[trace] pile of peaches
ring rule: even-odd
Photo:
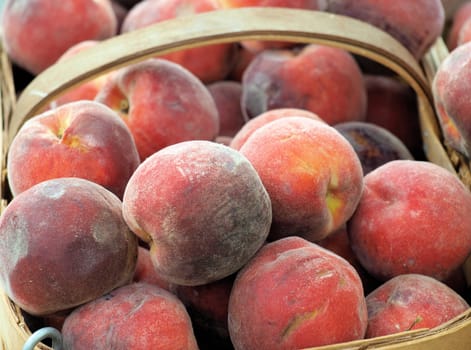
[[[182,50],[119,68],[65,92],[40,113],[25,121],[8,148],[6,172],[11,199],[0,217],[0,287],[28,318],[31,329],[52,325],[62,332],[65,349],[181,349],[292,350],[370,338],[416,329],[436,327],[470,309],[469,287],[463,266],[471,252],[471,191],[451,172],[426,160],[422,148],[418,113],[414,91],[387,68],[339,48],[313,44],[252,40]],[[444,8],[440,0],[329,0],[325,1],[171,0],[115,1],[109,0],[7,0],[2,15],[3,45],[15,67],[34,77],[52,65],[112,37],[168,19],[221,9],[252,6],[284,6],[343,15],[366,21],[392,34],[418,61],[445,31]],[[450,144],[467,155],[471,133],[465,120],[471,60],[471,48],[464,41],[451,51],[433,83],[438,115]]]

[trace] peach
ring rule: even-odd
[[[403,274],[388,280],[366,296],[366,300],[368,312],[368,326],[366,334],[367,339],[415,329],[436,327],[459,315],[470,307],[466,301],[456,292],[441,282],[429,276],[418,274]]]
[[[102,297],[83,305],[66,318],[62,329],[64,349],[110,349],[114,348],[127,349],[192,350],[198,349],[190,318],[184,306],[179,299],[167,291],[156,286],[144,283],[133,283],[118,288]]]
[[[303,109],[293,108],[278,108],[269,110],[247,121],[239,130],[233,137],[229,144],[229,146],[235,149],[239,150],[251,134],[260,127],[270,122],[281,118],[293,116],[301,117],[305,117],[321,121],[321,118],[314,113]]]
[[[445,12],[441,0],[400,0],[396,1],[384,0],[327,0],[328,5],[326,11],[355,18],[364,21],[385,31],[398,41],[418,60],[422,58],[426,52],[442,34],[445,24]]]
[[[364,175],[389,161],[400,159],[406,159],[413,160],[414,158],[402,141],[386,129],[376,124],[365,122],[343,122],[333,126],[351,143],[361,162]]]
[[[238,47],[236,43],[224,43],[218,44],[206,45],[202,47],[181,50],[171,53],[158,56],[179,64],[186,68],[206,84],[224,79],[229,73],[234,65]],[[124,33],[145,27],[166,20],[188,15],[218,10],[219,8],[218,3],[212,0],[155,0],[151,1],[141,1],[131,8],[123,22],[120,33]]]
[[[367,93],[367,99],[366,122],[375,124],[389,131],[401,141],[415,158],[425,160],[420,125],[419,122],[419,113],[417,105],[417,96],[411,87],[406,83],[393,75],[381,75],[365,74],[365,82]]]
[[[462,29],[463,25],[467,20],[471,18],[471,1],[466,1],[459,4],[452,14],[450,24],[445,37],[446,44],[450,52],[457,47],[458,43],[458,39],[460,30]]]
[[[244,114],[242,112],[241,106],[242,86],[240,82],[226,80],[222,80],[206,85],[215,102],[218,111],[220,124],[219,125],[219,132],[218,136],[226,136],[233,137],[240,129],[244,125],[246,121]]]
[[[268,350],[299,349],[360,339],[364,337],[367,325],[367,308],[361,281],[355,269],[343,258],[315,244],[294,235],[266,244],[238,273],[230,294],[228,310],[228,321],[229,333],[235,350]]]
[[[7,169],[9,186],[14,197],[34,185],[44,180],[61,177],[80,177],[98,183],[111,191],[121,198],[128,180],[140,162],[136,147],[131,133],[122,120],[109,108],[99,103],[92,101],[83,100],[66,104],[35,116],[25,122],[13,139],[8,150]]]
[[[50,109],[67,103],[82,100],[94,100],[96,96],[104,84],[106,80],[112,73],[107,73],[89,81],[83,83],[69,91],[65,92],[50,103]],[[84,40],[72,46],[68,49],[59,57],[58,62],[62,62],[78,53],[95,46],[100,42],[96,40]]]
[[[196,139],[213,141],[219,132],[219,117],[217,107],[211,94],[201,81],[190,72],[178,64],[162,59],[153,58],[145,61],[127,66],[115,72],[101,89],[95,100],[113,109],[121,116],[133,135],[141,161],[157,151],[171,144]]]
[[[251,62],[244,72],[242,83],[243,88],[242,99],[242,110],[250,119],[268,110],[278,108],[294,108],[305,109],[316,114],[326,122],[332,125],[343,121],[364,120],[366,111],[367,96],[362,73],[358,65],[350,53],[342,49],[314,44],[310,44],[299,50],[267,50],[257,55]]]
[[[4,47],[11,60],[34,75],[38,74],[51,65],[71,46],[85,40],[101,40],[109,38],[117,34],[117,20],[112,8],[110,0],[71,0],[67,1],[57,0],[9,0],[5,3],[2,15],[2,34]]]
[[[35,185],[12,199],[0,218],[0,279],[1,287],[18,306],[32,315],[46,315],[73,308],[99,297],[115,288],[131,281],[137,261],[137,238],[129,229],[122,217],[122,204],[118,197],[103,187],[88,180],[70,177],[47,180]]]
[[[333,127],[314,119],[293,116],[272,121],[256,130],[246,141],[239,150],[252,164],[258,173],[271,199],[273,214],[272,225],[268,239],[272,240],[291,235],[298,235],[315,243],[342,226],[349,219],[359,202],[363,186],[363,174],[360,161],[350,143]]]
[[[172,145],[158,151],[141,163],[128,182],[123,199],[123,214],[126,221],[135,234],[149,244],[151,257],[156,270],[163,278],[171,283],[183,285],[202,285],[227,277],[242,267],[265,241],[268,235],[272,218],[270,198],[254,168],[244,156],[232,148],[214,142],[201,140],[191,140]]]
[[[427,275],[442,281],[450,277],[453,272],[462,265],[471,252],[471,193],[457,177],[447,170],[433,163],[413,160],[393,160],[366,174],[364,178],[364,189],[360,202],[348,223],[348,231],[352,249],[362,265],[370,274],[383,281],[401,274],[416,273]]]
[[[437,116],[443,135],[445,145],[463,154],[467,157],[471,157],[471,123],[468,116],[471,109],[471,102],[467,97],[470,89],[471,73],[471,43],[467,43],[457,47],[444,59],[438,67],[432,83],[432,89]]]

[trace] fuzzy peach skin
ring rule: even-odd
[[[117,19],[109,0],[7,0],[3,8],[1,23],[2,23],[2,35],[4,47],[11,60],[34,75],[38,74],[51,65],[70,47],[84,40],[101,40],[109,38],[117,34]]]
[[[229,333],[235,350],[273,350],[300,349],[361,339],[364,337],[367,325],[367,315],[366,302],[361,281],[355,269],[343,258],[315,244],[295,236],[291,236],[266,244],[238,273],[231,292],[228,309],[228,321]]]
[[[8,150],[7,169],[8,182],[14,197],[34,185],[44,180],[61,177],[81,177],[100,184],[122,198],[125,187],[130,177],[140,163],[139,155],[131,133],[122,120],[109,108],[99,103],[92,101],[82,100],[63,105],[55,109],[49,110],[26,121],[13,139]]]
[[[438,326],[466,311],[470,306],[459,294],[445,284],[429,276],[418,274],[403,274],[388,280],[366,296],[366,300],[368,312],[368,326],[365,338],[372,338],[415,329],[428,328],[433,328]]]
[[[295,108],[278,108],[269,110],[247,121],[239,130],[233,137],[229,143],[229,146],[237,150],[239,150],[248,138],[255,130],[269,122],[282,118],[287,117],[295,116],[300,117],[306,117],[321,121],[321,118],[314,113],[303,109]]]
[[[196,76],[178,64],[162,59],[153,58],[146,61],[124,67],[114,73],[107,81],[94,100],[103,104],[117,112],[129,128],[134,138],[141,160],[145,159],[160,149],[178,142],[196,139],[213,141],[219,132],[219,116],[217,107],[212,96],[208,90]]]
[[[71,90],[65,92],[50,103],[50,108],[54,108],[63,104],[80,100],[94,100],[96,96],[107,79],[112,73],[106,73],[90,81],[85,82],[76,87]],[[63,53],[59,58],[57,62],[62,62],[71,57],[85,50],[95,46],[101,41],[95,40],[84,40],[72,46]]]
[[[342,226],[352,215],[360,199],[363,186],[363,175],[361,163],[351,144],[335,129],[323,122],[305,117],[287,117],[272,121],[254,131],[238,151],[253,164],[271,198],[273,213],[272,225],[268,239],[272,240],[291,235],[298,235],[311,241],[319,241]]]
[[[142,239],[149,244],[151,257],[157,272],[166,280],[172,283],[184,285],[199,285],[209,283],[227,277],[242,267],[264,243],[269,232],[272,216],[270,199],[256,171],[247,159],[238,152],[224,145],[209,141],[193,140],[178,143],[167,147],[157,152],[142,162],[129,181],[123,199],[123,215],[130,228]]]
[[[471,106],[471,102],[469,98],[471,75],[471,42],[461,45],[451,52],[441,63],[438,67],[432,83],[432,89],[437,117],[442,130],[445,144],[468,157],[471,155],[471,122],[470,118]]]
[[[197,76],[203,83],[207,84],[224,79],[232,69],[235,63],[236,56],[238,49],[237,43],[223,43],[217,44],[207,45],[200,47],[181,50],[158,56],[181,65]],[[121,29],[121,33],[125,33],[167,20],[205,12],[215,11],[220,8],[215,0],[153,0],[151,1],[141,1],[131,8],[123,22]]]
[[[462,265],[471,252],[471,193],[455,175],[436,164],[424,161],[404,160],[393,160],[366,174],[364,178],[364,190],[359,204],[354,214],[348,223],[348,231],[353,251],[364,268],[374,276],[383,281],[398,275],[408,273],[416,273],[428,275],[442,281],[448,278],[456,269]]]
[[[327,0],[327,7],[326,11],[355,18],[371,24],[386,32],[398,41],[418,60],[422,58],[426,52],[442,34],[445,24],[445,12],[441,0],[398,0],[394,1],[386,0]]]
[[[190,318],[182,302],[172,294],[165,290],[153,285],[144,283],[133,283],[119,288],[77,309],[66,318],[62,330],[64,348],[79,350],[128,349],[188,350],[198,350],[198,345],[195,338]]]
[[[279,108],[294,108],[305,109],[316,114],[327,123],[332,125],[339,122],[365,119],[367,97],[362,72],[351,54],[343,49],[314,44],[310,44],[299,50],[267,50],[257,55],[251,62],[245,70],[242,81],[242,109],[249,119],[272,109]]]
[[[59,178],[43,181],[12,199],[0,218],[0,279],[1,287],[18,306],[32,315],[46,315],[78,306],[99,297],[115,288],[131,281],[137,261],[137,238],[129,229],[122,217],[122,204],[118,197],[103,187],[88,180],[77,178]]]

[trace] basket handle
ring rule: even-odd
[[[52,66],[37,76],[25,89],[18,99],[8,130],[10,139],[16,133],[23,122],[66,90],[111,70],[161,54],[192,47],[251,39],[272,40],[325,44],[343,48],[353,53],[365,56],[385,65],[403,77],[421,97],[430,103],[432,98],[428,82],[419,64],[406,49],[388,34],[364,22],[351,18],[319,11],[279,8],[252,8],[225,9],[172,19],[107,39],[96,46]]]
[[[322,44],[345,49],[350,52],[370,59],[387,67],[396,73],[415,90],[421,112],[421,122],[428,131],[422,135],[430,160],[454,171],[439,140],[440,131],[434,114],[433,99],[429,81],[420,64],[399,42],[387,33],[365,22],[352,18],[320,11],[269,7],[252,7],[250,8],[224,9],[171,19],[110,38],[87,50],[53,65],[41,73],[27,86],[19,97],[10,118],[6,122],[6,138],[4,142],[5,151],[23,123],[37,113],[49,103],[63,93],[79,84],[116,69],[157,55],[194,47],[245,40],[272,40]]]
[[[56,328],[50,327],[44,327],[39,329],[32,334],[28,339],[23,346],[22,350],[32,350],[42,341],[46,339],[52,339],[52,350],[62,350],[62,336],[60,332]]]

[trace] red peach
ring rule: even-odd
[[[219,117],[217,107],[208,89],[192,73],[181,66],[167,60],[154,58],[145,61],[127,66],[115,72],[102,88],[96,97],[96,101],[108,106],[117,112],[129,128],[134,138],[141,160],[145,159],[157,151],[165,147],[176,143],[196,139],[213,141],[219,132]]]
[[[299,349],[355,340],[363,338],[367,327],[367,309],[361,281],[355,269],[343,258],[315,244],[294,235],[266,244],[238,273],[230,294],[228,310],[228,324],[230,337],[236,350],[272,350]]]
[[[366,300],[368,311],[368,326],[365,338],[371,338],[416,329],[437,327],[464,312],[470,307],[460,295],[440,281],[428,276],[417,274],[403,274],[388,280],[366,296]]]
[[[121,119],[109,108],[99,103],[92,101],[82,100],[63,105],[35,116],[25,122],[13,139],[8,150],[7,168],[9,185],[14,197],[34,185],[44,180],[61,177],[80,177],[98,183],[111,191],[121,198],[128,180],[140,162],[135,143],[129,130]]]
[[[365,119],[367,97],[362,72],[351,54],[343,49],[315,44],[310,44],[299,50],[267,50],[257,55],[251,62],[244,72],[242,83],[243,90],[242,97],[242,109],[249,119],[272,109],[279,108],[294,108],[305,109],[316,114],[327,123],[332,125],[340,122]]]
[[[4,48],[13,62],[35,75],[52,65],[70,47],[84,40],[101,40],[109,38],[117,34],[117,20],[109,0],[24,0],[20,1],[8,0],[4,6],[2,14],[2,33]]]
[[[360,202],[348,223],[348,231],[352,248],[363,267],[374,276],[383,281],[401,274],[412,273],[424,274],[442,281],[448,278],[466,259],[471,252],[471,193],[455,175],[436,164],[424,161],[406,160],[393,160],[375,169],[364,177],[364,189]]]
[[[190,318],[184,306],[179,299],[165,290],[153,285],[142,283],[134,283],[119,288],[102,297],[88,303],[77,309],[66,318],[62,329],[64,348],[69,349],[83,350],[98,349],[148,349],[171,350],[197,350],[198,346],[194,334]]]
[[[287,117],[272,121],[254,131],[238,151],[252,163],[258,173],[272,201],[273,219],[268,240],[272,240],[291,235],[298,235],[314,242],[321,240],[344,224],[350,218],[360,199],[363,185],[363,174],[360,161],[351,144],[333,127],[321,121],[304,117]]]

